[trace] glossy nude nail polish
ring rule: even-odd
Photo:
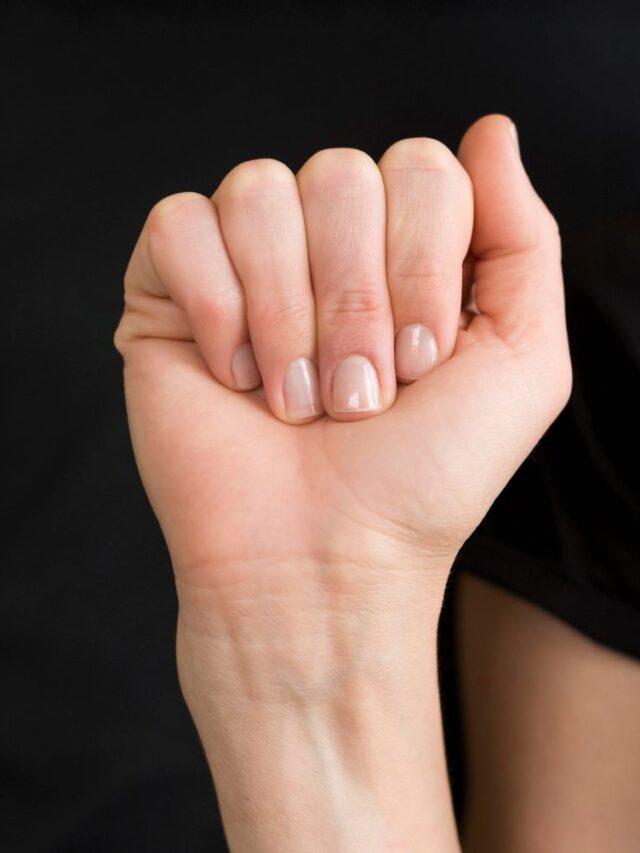
[[[317,367],[310,358],[301,357],[292,362],[285,373],[283,389],[287,416],[292,419],[303,419],[319,415],[323,412],[323,407],[321,402]]]
[[[395,344],[395,364],[396,374],[399,379],[407,381],[412,381],[420,378],[430,371],[436,364],[438,360],[438,350],[437,343],[433,334],[427,327],[421,324],[412,324],[403,327],[397,332]]]
[[[246,342],[237,347],[233,355],[231,365],[231,370],[236,387],[240,390],[248,390],[253,388],[261,383],[261,378],[258,366],[256,362],[252,346],[250,342]]]
[[[332,399],[334,410],[341,413],[374,411],[380,408],[380,388],[376,371],[372,363],[365,356],[353,355],[346,358],[335,368],[332,379]]]

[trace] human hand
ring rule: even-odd
[[[213,770],[225,824],[235,850],[423,850],[421,839],[431,838],[430,850],[457,849],[438,719],[435,629],[447,573],[459,547],[565,403],[572,383],[565,326],[559,234],[554,219],[534,191],[523,169],[507,117],[483,117],[465,133],[457,158],[436,140],[404,140],[391,147],[377,165],[363,153],[341,148],[317,153],[294,176],[283,164],[263,160],[242,164],[227,175],[211,199],[191,193],[173,195],[151,210],[124,277],[126,307],[114,340],[124,359],[128,416],[138,467],[171,552],[179,600],[178,661],[181,684]],[[477,315],[462,309],[472,281]],[[250,337],[265,391],[234,391],[260,382]],[[322,793],[309,781],[330,773]],[[292,813],[291,774],[300,784]],[[412,353],[416,323],[432,331],[422,333]]]
[[[555,222],[528,182],[506,116],[488,116],[473,124],[461,143],[458,160],[435,140],[404,140],[389,148],[377,166],[366,154],[348,149],[323,150],[306,162],[296,177],[277,161],[250,161],[229,172],[211,200],[190,192],[169,197],[152,209],[126,273],[126,307],[115,342],[124,357],[127,401],[133,443],[143,480],[166,537],[178,580],[212,588],[234,576],[248,580],[261,563],[305,560],[341,564],[448,563],[568,398],[570,369],[564,321],[559,239]],[[440,362],[415,383],[395,388],[394,330],[421,323],[434,333]],[[251,361],[248,327],[264,382],[266,401],[256,392],[232,392],[234,348],[242,344],[239,373],[248,385],[261,381]],[[395,344],[400,374],[429,368],[434,352],[427,331],[415,357]],[[478,316],[462,315],[462,267],[472,233],[472,186],[475,197],[475,221],[465,277],[474,281]],[[297,419],[286,413],[287,364],[301,359],[293,370],[299,381],[289,396],[296,414],[312,403],[317,414]],[[334,368],[347,356],[352,363],[335,379]],[[363,412],[345,412],[350,401],[365,407]],[[320,365],[320,401],[315,376],[315,360]]]

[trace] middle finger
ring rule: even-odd
[[[305,220],[312,281],[316,302],[321,394],[326,412],[337,420],[352,420],[372,415],[389,408],[395,399],[396,387],[393,353],[393,322],[385,269],[385,197],[382,177],[376,163],[364,152],[349,148],[323,149],[306,161],[297,176]]]

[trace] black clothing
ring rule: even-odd
[[[536,601],[600,642],[636,656],[640,654],[640,497],[636,443],[639,429],[640,120],[638,82],[639,11],[611,4],[567,7],[398,2],[251,6],[167,1],[160,3],[5,3],[0,14],[0,61],[3,67],[0,211],[3,237],[6,500],[0,576],[0,848],[6,853],[203,853],[224,844],[208,770],[177,684],[174,654],[176,602],[167,550],[137,476],[125,419],[120,360],[111,339],[122,309],[122,275],[147,212],[158,199],[183,189],[211,193],[229,169],[243,160],[269,155],[296,169],[319,148],[353,145],[378,158],[391,143],[409,136],[435,136],[455,150],[465,128],[485,112],[505,112],[517,122],[524,165],[561,226],[575,387],[570,406],[553,425],[461,552],[458,564]]]
[[[635,187],[636,198],[622,204],[628,188],[611,177],[611,187],[620,193],[620,210],[596,212],[588,223],[561,222],[568,326],[574,376],[573,392],[568,406],[521,467],[459,554],[457,565],[478,574],[544,607],[592,638],[624,653],[640,658],[640,466],[637,445],[640,432],[639,384],[640,372],[640,168],[628,177]],[[613,153],[601,154],[591,169],[610,173],[619,168]],[[627,122],[621,114],[632,145],[640,141],[640,119],[634,111]],[[584,183],[592,183],[587,172]]]

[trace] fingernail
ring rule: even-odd
[[[380,406],[380,392],[378,379],[375,368],[366,356],[354,355],[346,358],[335,368],[332,381],[332,398],[334,410],[338,412],[361,412],[377,410]]]
[[[514,141],[517,154],[520,156],[519,143],[517,128],[516,129],[515,123],[511,122],[509,129],[511,135]]]
[[[323,410],[321,402],[317,368],[314,362],[308,358],[302,357],[293,361],[286,370],[284,381],[284,396],[287,416],[294,419],[307,418],[320,414]]]
[[[397,334],[395,344],[395,365],[397,377],[406,380],[415,380],[429,372],[436,365],[438,358],[438,349],[436,340],[432,332],[425,326],[421,324],[413,324],[402,327]]]
[[[250,342],[245,342],[236,348],[232,358],[231,369],[234,381],[238,390],[248,390],[255,387],[261,383],[261,378],[258,366],[256,362],[252,346]]]

